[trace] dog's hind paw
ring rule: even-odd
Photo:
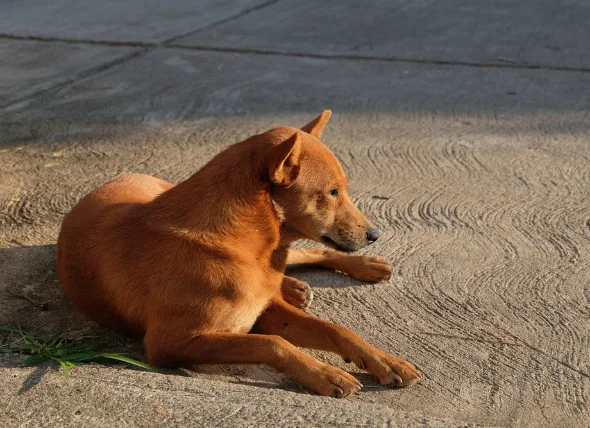
[[[281,291],[283,299],[290,304],[300,309],[307,309],[310,305],[313,299],[313,292],[308,283],[291,277],[285,276],[281,286]]]

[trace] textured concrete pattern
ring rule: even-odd
[[[590,421],[590,73],[581,69],[588,39],[578,38],[590,18],[586,2],[534,2],[490,2],[463,16],[444,2],[381,2],[360,9],[352,2],[326,3],[326,7],[286,0],[259,5],[227,2],[206,12],[221,20],[188,39],[195,46],[179,47],[179,41],[155,44],[138,20],[138,33],[147,42],[138,47],[121,35],[120,44],[30,40],[1,37],[0,98],[0,193],[0,327],[15,321],[46,336],[61,329],[70,337],[145,359],[140,343],[99,328],[76,313],[61,292],[55,276],[55,243],[62,217],[89,190],[124,172],[144,172],[175,182],[182,181],[227,145],[277,125],[303,125],[326,107],[335,111],[323,138],[340,159],[350,180],[349,190],[358,205],[380,227],[383,237],[360,253],[388,257],[395,273],[388,283],[365,284],[333,272],[304,268],[291,273],[309,282],[315,291],[310,312],[353,329],[376,346],[414,362],[425,375],[423,383],[403,390],[388,389],[331,354],[313,352],[317,357],[354,373],[365,386],[361,393],[344,401],[307,394],[290,379],[264,366],[216,366],[151,373],[120,366],[85,365],[75,369],[69,381],[55,366],[21,367],[21,356],[0,356],[0,392],[8,406],[0,415],[0,426],[448,426],[587,427]],[[513,64],[488,64],[484,52],[505,52],[504,33],[496,37],[499,9],[519,52],[535,52],[535,40],[551,36],[562,50],[536,50],[537,66],[526,54]],[[382,29],[402,11],[416,41],[403,44],[419,61],[392,61],[394,37]],[[87,41],[101,28],[99,12],[95,28],[78,36]],[[65,40],[74,36],[57,28],[51,36]],[[44,311],[14,293],[49,305]],[[433,52],[444,44],[444,66]],[[475,27],[489,50],[479,50]],[[555,13],[567,21],[541,21]],[[313,34],[320,34],[324,43],[310,44]]]

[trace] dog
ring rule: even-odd
[[[382,258],[346,255],[375,241],[380,234],[350,200],[346,190],[347,177],[335,156],[319,139],[332,113],[326,110],[303,128],[279,127],[227,147],[183,183],[175,185],[147,175],[135,174],[121,176],[89,193],[64,218],[57,245],[57,275],[65,293],[80,312],[105,327],[143,340],[150,365],[165,368],[206,364],[263,363],[289,375],[307,389],[326,396],[345,397],[362,389],[361,383],[348,372],[322,362],[301,351],[300,347],[334,352],[375,376],[381,384],[402,387],[418,382],[421,376],[412,364],[375,348],[347,329],[313,316],[303,310],[311,301],[311,290],[306,283],[284,275],[286,264],[314,264],[341,271],[361,280],[378,281],[390,278],[391,266]],[[288,249],[291,242],[309,238],[333,249]]]

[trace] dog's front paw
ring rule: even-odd
[[[283,299],[292,305],[300,309],[307,309],[310,305],[313,299],[313,292],[308,283],[291,277],[285,276],[281,286],[281,292]]]
[[[411,385],[419,381],[421,376],[417,369],[410,362],[389,355],[375,348],[374,350],[362,356],[352,359],[359,368],[364,369],[371,374],[378,378],[379,382],[383,385],[391,385],[399,388]]]
[[[392,270],[392,266],[384,258],[368,256],[350,256],[350,260],[347,260],[345,273],[346,273],[352,277],[361,281],[372,282],[376,282],[388,280],[391,278]]]
[[[320,368],[312,371],[309,377],[299,379],[300,383],[306,388],[316,392],[321,395],[337,398],[343,398],[355,393],[359,392],[363,385],[353,376],[347,372],[328,364],[322,364]],[[302,377],[301,375],[296,377]]]

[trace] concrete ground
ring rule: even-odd
[[[303,125],[326,107],[335,111],[324,138],[343,163],[354,199],[382,230],[382,239],[362,253],[387,257],[395,267],[390,283],[364,284],[336,273],[307,269],[293,272],[313,286],[316,298],[310,312],[349,327],[380,348],[413,361],[426,374],[422,384],[402,390],[388,389],[331,355],[316,353],[320,358],[353,371],[366,386],[357,397],[341,400],[313,396],[268,367],[225,366],[153,373],[122,366],[85,365],[75,369],[69,381],[54,364],[23,368],[21,356],[0,356],[0,426],[446,426],[586,427],[590,425],[590,21],[590,4],[583,0],[554,1],[384,0],[380,1],[236,0],[211,1],[23,0],[0,3],[0,327],[16,322],[45,336],[62,329],[68,336],[144,359],[141,344],[101,329],[76,314],[61,292],[55,276],[55,244],[62,217],[87,191],[124,172],[144,172],[178,183],[227,145],[277,125]],[[45,311],[14,293],[49,304]]]

